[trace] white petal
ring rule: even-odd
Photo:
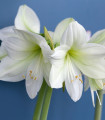
[[[89,87],[89,80],[87,76],[84,76],[84,90],[87,91]]]
[[[87,76],[91,78],[98,79],[104,79],[105,77],[105,62],[104,58],[105,54],[105,47],[101,45],[92,43],[85,45],[79,50],[75,52],[78,52],[72,57],[74,57],[73,60],[74,60],[76,64],[83,73]]]
[[[98,43],[104,45],[105,45],[105,29],[101,30],[97,32],[94,34],[93,35],[90,40],[89,42],[92,43]]]
[[[6,27],[2,29],[0,29],[0,40],[4,41],[6,38],[13,36],[15,37],[14,30],[14,26],[8,26],[10,27]]]
[[[49,81],[52,88],[61,88],[64,80],[64,76],[63,69],[64,69],[63,66],[60,66],[52,65],[50,73]]]
[[[39,35],[24,31],[20,30],[15,30],[17,37],[10,37],[6,40],[4,41],[5,43],[6,48],[9,56],[13,58],[13,59],[20,60],[24,59],[29,56],[33,53],[36,53],[42,49],[43,49],[44,54],[45,53],[48,53],[49,52],[50,55],[51,50],[44,38]],[[47,49],[48,52],[46,52]]]
[[[65,82],[66,88],[68,93],[72,99],[72,100],[76,102],[77,101],[81,98],[83,89],[83,86],[81,73],[73,63],[69,61],[66,62],[65,73]]]
[[[7,56],[7,52],[4,47],[3,44],[2,44],[0,48],[0,60],[5,57]]]
[[[15,20],[15,26],[17,29],[29,31],[37,33],[41,32],[40,31],[40,22],[38,17],[34,11],[32,9],[25,5],[21,5],[23,6],[20,6],[16,17]]]
[[[27,58],[27,59],[23,61],[18,61],[10,59],[12,58],[6,57],[2,59],[0,65],[0,79],[5,81],[9,81],[9,80],[13,82],[13,81],[16,82],[14,81],[19,81],[23,79],[22,74],[24,75],[25,70],[26,71],[28,64],[29,66],[30,61],[31,60]],[[15,77],[17,78],[13,80],[12,78],[16,78]],[[6,78],[8,79],[5,79]]]
[[[68,27],[67,28],[62,37],[60,43],[61,45],[65,45],[69,46],[70,49],[73,43],[73,37],[72,26],[70,26]]]
[[[54,52],[51,56],[51,61],[53,65],[52,65],[51,69],[50,76],[49,80],[52,88],[61,88],[62,86],[62,84],[64,80],[64,75],[63,70],[64,72],[63,68],[64,70],[64,62],[66,54],[69,48],[65,45],[66,46],[60,46],[54,49],[56,50]]]
[[[87,38],[86,41],[89,42],[91,37],[91,31],[87,31],[86,34],[87,37],[85,38]]]
[[[81,81],[75,81],[72,83],[70,83],[70,82],[66,80],[65,85],[66,83],[66,88],[68,92],[68,93],[73,101],[75,102],[79,100],[81,98],[83,89],[83,84],[79,82]]]
[[[27,41],[33,44],[37,44],[41,47],[42,44],[47,44],[46,40],[45,39],[45,38],[40,35],[30,32],[22,30],[15,29],[15,31],[18,37],[25,40],[26,41]]]
[[[27,72],[26,83],[26,89],[28,94],[31,99],[32,99],[36,96],[40,89],[43,81],[43,63],[41,57],[40,59],[40,55],[36,57],[33,61],[28,68]]]
[[[92,102],[94,107],[95,107],[94,98],[94,92],[95,91],[91,90]]]
[[[63,46],[60,46],[54,49],[54,52],[51,56],[51,60],[52,64],[57,64],[55,65],[59,64],[58,65],[62,64],[60,65],[64,64],[65,57],[67,53],[67,52],[69,49],[69,47],[65,45],[61,45]]]
[[[95,91],[103,89],[103,84],[102,80],[99,80],[95,79],[97,80],[90,78],[89,79],[89,84],[92,90]]]
[[[19,74],[14,76],[5,75],[4,77],[0,77],[0,80],[10,82],[18,82],[26,78],[25,77],[26,72],[23,72]]]
[[[46,62],[50,61],[51,57],[51,56],[53,53],[53,52],[50,47],[47,43],[47,42],[43,40],[40,44],[41,49],[44,59],[45,63]],[[41,39],[39,38],[38,38],[39,40]]]
[[[72,48],[75,49],[76,49],[83,44],[86,43],[86,32],[82,25],[81,26],[78,22],[74,21],[75,22],[71,22],[68,27],[67,30],[68,31],[66,36],[68,36],[64,39],[62,39],[62,43],[64,40],[64,44],[66,40],[67,45],[69,43],[71,47],[71,42],[72,44]],[[73,44],[72,42],[73,40]]]
[[[44,78],[48,85],[50,86],[49,77],[51,68],[51,64],[48,62],[46,63],[44,63],[43,66],[43,70]]]
[[[32,54],[34,50],[36,45],[30,42],[23,39],[14,37],[9,37],[11,38],[6,39],[4,43],[5,43],[4,46],[5,44],[5,48],[7,51],[8,55],[12,58],[16,60],[22,60],[26,58]]]
[[[59,43],[64,32],[68,26],[70,22],[71,24],[71,22],[75,20],[71,18],[66,18],[68,19],[65,19],[58,24],[56,28],[54,33],[53,40],[54,44]]]

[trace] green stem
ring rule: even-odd
[[[47,84],[44,82],[46,81],[44,81],[40,90],[37,101],[35,110],[33,118],[33,120],[40,120],[40,116],[43,104],[43,102],[46,90]]]
[[[44,81],[40,91],[38,97],[35,110],[33,118],[33,120],[47,120],[47,116],[50,103],[50,101],[52,93],[52,89],[47,85],[45,81]]]
[[[96,102],[95,113],[94,120],[101,120],[102,109],[102,105],[101,106],[100,104],[97,96]],[[98,94],[100,99],[101,104],[102,104],[103,101],[103,91],[102,90],[98,90]]]
[[[52,92],[53,89],[48,86],[47,86],[45,98],[43,104],[43,106],[40,120],[47,120],[47,117],[50,103]]]

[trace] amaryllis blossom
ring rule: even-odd
[[[101,79],[105,78],[105,63],[104,59],[105,53],[105,47],[101,45],[94,43],[88,43],[87,41],[87,37],[86,32],[82,25],[75,21],[73,21],[69,24],[67,23],[66,27],[66,31],[64,27],[64,33],[63,31],[61,36],[58,35],[55,41],[60,40],[60,46],[59,46],[55,48],[55,51],[52,56],[51,54],[52,62],[52,66],[50,74],[50,79],[51,87],[54,88],[61,88],[64,81],[67,90],[72,99],[75,101],[79,100],[82,94],[83,86],[82,74],[94,79]],[[63,22],[66,24],[64,20]],[[58,33],[60,30],[59,28]],[[54,34],[56,34],[55,32]],[[62,28],[63,30],[63,27]]]
[[[32,9],[25,5],[22,6],[20,6],[17,15],[15,19],[15,25],[13,26],[7,27],[0,30],[0,40],[2,40],[2,43],[0,49],[0,61],[1,59],[0,68],[0,80],[14,82],[20,81],[24,79],[26,79],[26,86],[27,92],[30,97],[30,98],[34,98],[37,94],[38,90],[39,91],[43,81],[43,76],[48,84],[49,84],[49,79],[48,81],[51,65],[49,62],[49,54],[50,56],[52,52],[45,39],[39,35],[34,33],[39,33],[40,31],[40,24],[39,20],[37,16],[33,11]]]
[[[90,86],[91,92],[93,105],[95,108],[94,97],[94,92],[96,92],[96,94],[99,100],[101,106],[101,104],[100,99],[98,94],[97,91],[98,90],[103,90],[103,94],[105,90],[105,78],[103,79],[96,79],[90,78],[86,76],[85,77],[85,85],[84,83],[85,92]],[[105,30],[101,30],[99,31],[94,34],[93,35],[91,38],[90,33],[89,31],[88,33],[88,39],[89,37],[88,42],[91,43],[95,43],[100,44],[105,46]]]
[[[27,92],[30,97],[30,98],[34,98],[37,94],[38,90],[39,91],[43,81],[43,76],[48,84],[49,84],[49,73],[51,65],[50,66],[49,60],[49,56],[50,56],[52,52],[45,39],[39,35],[32,33],[20,30],[13,30],[15,31],[13,36],[9,37],[3,41],[3,45],[5,48],[7,52],[8,56],[3,58],[1,61],[0,66],[0,80],[15,82],[25,79],[26,79],[26,86]]]

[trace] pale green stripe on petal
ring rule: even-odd
[[[84,76],[84,91],[87,91],[90,86],[89,85],[89,80],[87,76]]]
[[[0,60],[7,56],[7,53],[3,46],[1,46],[0,49]]]

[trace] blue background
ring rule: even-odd
[[[88,30],[91,30],[92,32],[93,33],[101,29],[105,29],[105,0],[0,0],[0,28],[6,27],[14,24],[14,19],[16,15],[19,6],[23,4],[26,4],[35,10],[41,22],[41,31],[43,31],[43,26],[46,26],[48,29],[53,31],[56,26],[59,22],[65,18],[69,17],[73,17],[74,18]],[[30,99],[26,93],[24,81],[16,83],[9,83],[1,81],[0,82],[0,120],[32,120],[34,108],[36,103],[36,98],[33,100]],[[93,120],[94,116],[94,109],[92,105],[90,90],[84,93],[84,91],[82,97],[78,102],[74,103],[70,98],[66,91],[64,94],[61,89],[57,90],[54,90],[53,93],[50,107],[48,116],[48,120]],[[105,102],[103,105],[103,111],[102,120],[105,120]]]

